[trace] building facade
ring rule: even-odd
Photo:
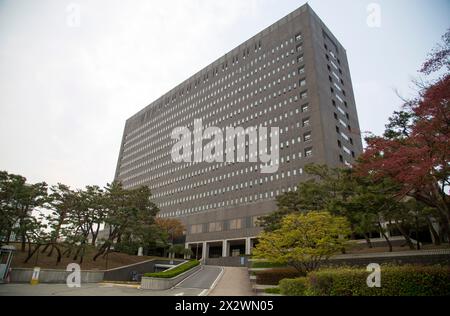
[[[276,210],[275,199],[280,193],[295,190],[298,183],[306,179],[303,169],[306,164],[317,163],[332,166],[350,166],[363,149],[348,62],[345,49],[308,5],[304,5],[229,52],[152,103],[126,121],[115,178],[123,183],[126,189],[145,185],[150,187],[155,201],[161,209],[159,216],[180,219],[186,226],[186,244],[198,257],[209,258],[249,254],[261,229],[257,224],[257,218]],[[224,129],[229,126],[279,128],[278,169],[276,173],[262,173],[259,162],[209,162],[174,162],[170,153],[177,140],[172,138],[172,130],[184,126],[193,131],[194,119],[201,119],[204,127],[217,127]],[[247,137],[244,143],[236,146],[245,148],[245,159],[258,153],[251,152],[252,140]]]

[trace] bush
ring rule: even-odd
[[[278,285],[279,281],[286,278],[294,278],[302,276],[304,276],[296,270],[292,268],[282,268],[278,269],[274,269],[262,271],[255,271],[254,274],[256,277],[256,284],[273,285]]]
[[[280,293],[283,295],[290,296],[305,296],[308,287],[307,283],[308,281],[306,277],[300,277],[302,278],[290,279],[284,279],[279,282]]]
[[[191,260],[189,261],[184,263],[180,265],[175,268],[161,272],[151,273],[146,273],[145,272],[144,277],[166,278],[172,278],[177,276],[199,265],[201,263],[197,260]]]
[[[306,283],[303,280],[297,283],[290,280],[281,280],[280,285],[281,293],[285,295],[298,295],[327,296],[446,296],[450,295],[450,268],[437,266],[413,266],[382,266],[381,271],[381,288],[369,288],[366,283],[367,278],[370,274],[365,269],[344,267],[332,269],[326,269],[308,274]],[[306,285],[306,291],[304,288],[305,283]]]
[[[268,261],[253,261],[251,265],[252,268],[286,268],[287,266],[286,264],[270,262]]]
[[[264,290],[265,293],[270,294],[280,294],[280,288],[278,287],[274,287],[276,288],[268,288]]]

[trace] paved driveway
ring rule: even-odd
[[[176,286],[176,288],[204,289],[210,289],[213,284],[220,274],[224,268],[213,266],[203,266],[202,269],[193,275],[187,278]]]
[[[205,295],[221,273],[222,268],[216,267],[204,266],[200,271],[180,283],[172,289],[163,291],[141,290],[132,285],[120,285],[107,283],[89,284],[84,284],[79,288],[69,288],[64,284],[41,284],[33,286],[29,284],[0,284],[0,296],[194,296]]]

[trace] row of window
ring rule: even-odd
[[[154,127],[156,122],[161,122],[165,116],[178,112],[179,108],[188,102],[196,99],[204,100],[204,98],[200,98],[200,96],[211,90],[217,91],[218,85],[223,83],[236,75],[240,74],[247,71],[247,78],[251,75],[258,72],[258,68],[252,66],[257,66],[257,64],[262,62],[269,56],[264,53],[257,56],[249,62],[243,67],[236,68],[236,71],[232,71],[216,81],[212,84],[208,85],[202,89],[197,90],[197,92],[190,95],[189,94],[193,85],[188,83],[186,86],[186,94],[189,95],[176,105],[161,112],[157,115],[153,112],[155,109],[160,110],[168,105],[175,103],[177,94],[176,92],[172,97],[165,97],[165,106],[162,106],[159,100],[150,105],[144,115],[144,118],[149,118],[148,122],[128,132],[125,136],[127,143],[131,138],[135,138],[141,131],[150,127]],[[276,61],[278,62],[289,55],[288,50],[289,43],[294,43],[294,39],[292,38],[283,44],[283,42],[272,49],[272,55],[277,54]],[[185,92],[185,88],[181,87],[178,96],[184,96]],[[228,62],[223,63],[222,71],[228,70]],[[208,72],[202,76],[204,78],[203,82],[207,82],[209,77]],[[267,66],[275,64],[275,57],[270,64],[270,60]],[[199,86],[201,80],[194,80]],[[247,56],[244,52],[244,56],[248,57],[250,52],[247,51]],[[259,45],[259,49],[254,52],[257,53],[262,48]],[[283,47],[285,52],[280,55],[279,51],[283,51]],[[293,54],[295,50],[291,49],[291,54]],[[259,71],[263,71],[261,67],[259,67]],[[218,73],[217,69],[212,72]],[[264,69],[266,68],[266,64],[264,64]],[[197,88],[197,84],[195,84],[195,88]],[[148,112],[152,115],[147,115]],[[248,70],[253,69],[252,72]]]
[[[173,192],[167,195],[175,197],[159,203],[157,204],[161,207],[172,206],[187,202],[205,199],[205,198],[223,195],[224,198],[238,192],[244,196],[249,193],[241,190],[250,189],[255,193],[262,190],[263,192],[266,185],[279,186],[278,182],[281,182],[290,178],[299,176],[303,174],[303,168],[298,169],[294,169],[268,176],[253,178],[251,177],[240,183],[231,182],[234,184],[226,186],[224,183],[221,187],[215,189],[201,192],[197,191],[192,191],[188,196],[180,197],[176,197],[185,192],[186,191]],[[199,185],[198,187],[204,186],[208,188],[208,184],[215,183],[213,179],[204,180],[204,183]],[[158,195],[155,195],[155,199],[157,199]],[[294,180],[295,183],[298,180]]]
[[[286,188],[275,189],[256,194],[252,194],[233,199],[216,202],[208,204],[200,204],[190,208],[186,208],[181,210],[171,211],[164,211],[159,214],[158,213],[158,217],[166,218],[181,217],[189,215],[189,214],[207,211],[213,209],[232,207],[239,206],[260,201],[269,200],[273,200],[277,196],[286,192],[291,192],[297,190],[297,186],[290,186]]]
[[[162,167],[158,161],[165,158],[170,158],[170,152],[172,147],[176,140],[172,140],[163,147],[157,147],[136,158],[141,162],[132,164],[128,162],[121,170],[119,174],[122,177],[123,181],[128,181],[138,176],[136,174],[129,177],[125,177],[126,175],[135,170],[148,165],[152,166],[147,172],[158,170]],[[287,99],[285,102],[281,102],[277,105],[271,106],[265,109],[250,115],[245,118],[245,123],[251,124],[251,121],[256,120],[260,117],[264,117],[271,112],[278,112],[280,114],[259,124],[260,127],[264,126],[266,127],[281,123],[285,120],[290,120],[297,117],[297,115],[308,112],[310,107],[308,103],[306,103],[297,108],[280,113],[284,105],[288,105]],[[310,117],[300,118],[296,124],[297,128],[305,128],[310,126]],[[285,125],[284,127],[280,127],[280,137],[282,142],[283,135],[286,135],[289,130],[289,125]],[[302,100],[307,99],[307,92],[302,92]],[[266,140],[268,135],[260,136],[260,141]],[[157,156],[152,155],[155,149],[159,151],[159,155]],[[238,126],[239,120],[229,125],[231,126]],[[158,176],[155,174],[150,180],[156,179],[163,175]],[[290,98],[289,103],[290,104],[296,99]],[[226,140],[231,141],[231,136]],[[237,148],[241,147],[244,145],[238,145]],[[222,128],[223,136],[225,131]],[[257,140],[249,139],[252,142]],[[194,130],[193,132],[203,132]],[[196,140],[193,144],[197,144]],[[240,136],[241,132],[237,135]]]
[[[257,216],[251,217],[234,219],[223,221],[212,222],[203,224],[195,224],[190,226],[190,234],[197,234],[209,232],[219,232],[229,230],[236,230],[246,228],[257,227],[259,220]]]

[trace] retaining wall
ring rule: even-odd
[[[41,269],[39,275],[39,283],[66,283],[67,278],[72,271],[59,270],[51,269]],[[34,268],[13,268],[11,272],[10,278],[10,282],[15,283],[30,283]],[[103,281],[104,271],[94,270],[89,271],[81,271],[81,283],[97,283]]]

